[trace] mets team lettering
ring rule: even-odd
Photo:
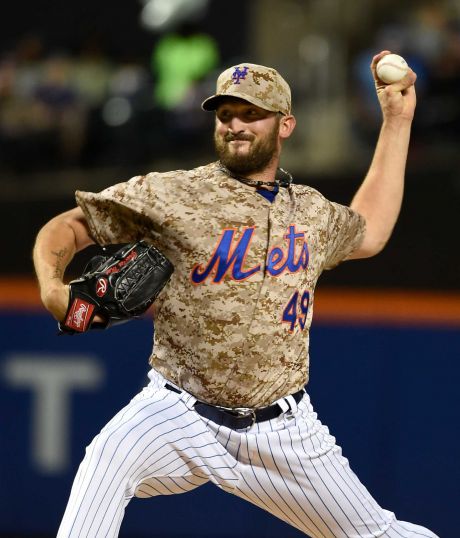
[[[213,282],[220,283],[231,266],[231,278],[234,280],[244,280],[260,270],[260,265],[252,268],[246,271],[242,270],[244,262],[254,230],[254,227],[245,229],[243,234],[238,242],[234,247],[232,252],[232,247],[235,230],[232,229],[224,231],[218,244],[205,269],[203,270],[201,264],[196,265],[192,271],[191,278],[193,283],[198,284],[204,282],[214,269],[215,271]]]
[[[273,276],[277,276],[286,271],[290,273],[295,273],[302,269],[307,269],[309,258],[308,246],[305,240],[304,232],[296,233],[295,225],[289,226],[289,231],[284,237],[288,242],[288,248],[287,253],[278,247],[274,247],[270,252],[267,258],[267,262],[266,271]],[[295,260],[296,239],[302,239],[302,244],[301,251],[297,260]]]
[[[245,228],[240,239],[234,244],[235,229],[230,229],[224,231],[212,256],[204,268],[202,264],[198,264],[192,269],[191,279],[194,284],[201,284],[213,273],[212,283],[220,283],[227,273],[232,280],[242,281],[261,270],[260,264],[245,271],[244,264],[255,228],[255,227]],[[285,272],[293,273],[307,268],[309,259],[308,248],[303,231],[296,233],[295,225],[290,225],[288,233],[284,237],[287,241],[287,249],[276,247],[272,248],[267,257],[266,272],[273,276],[278,276]],[[303,240],[300,252],[296,260],[296,240]]]

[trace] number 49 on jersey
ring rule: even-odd
[[[306,322],[310,299],[310,295],[308,291],[304,291],[301,296],[299,291],[297,289],[288,302],[283,312],[282,321],[290,324],[289,332],[293,332],[297,323],[299,324],[301,330],[304,329]]]

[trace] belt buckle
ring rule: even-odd
[[[256,414],[255,410],[251,408],[240,407],[236,408],[231,408],[231,411],[239,417],[243,418],[250,417],[252,421],[250,425],[246,427],[248,428],[252,427],[255,424],[256,420]]]

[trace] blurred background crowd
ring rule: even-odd
[[[160,36],[149,56],[145,57],[130,54],[110,55],[101,36],[89,36],[75,52],[62,47],[48,50],[41,34],[26,35],[4,54],[0,66],[0,97],[1,101],[0,122],[2,161],[2,169],[18,175],[60,169],[71,166],[89,167],[119,164],[145,165],[166,151],[174,155],[181,143],[186,151],[195,152],[199,147],[197,138],[188,134],[199,135],[203,123],[199,108],[199,100],[206,92],[201,88],[208,77],[220,64],[218,43],[209,35],[200,31],[196,25],[183,22],[175,30]]]
[[[142,172],[194,166],[213,160],[212,130],[213,118],[199,109],[203,98],[213,92],[216,76],[223,68],[244,60],[276,66],[291,84],[298,125],[293,141],[286,145],[283,163],[294,175],[298,183],[309,183],[337,201],[347,203],[367,168],[378,132],[380,113],[368,67],[373,54],[385,48],[404,56],[417,73],[418,105],[408,165],[408,195],[386,271],[382,263],[374,270],[343,271],[330,282],[351,284],[457,288],[458,259],[451,244],[456,238],[455,212],[460,193],[458,145],[460,133],[460,0],[410,0],[403,3],[391,0],[281,0],[236,0],[228,4],[214,0],[138,0],[115,5],[107,0],[94,3],[84,0],[70,7],[51,0],[40,0],[12,5],[0,25],[0,199],[3,228],[14,218],[27,243],[27,252],[8,245],[14,254],[3,271],[16,273],[30,273],[29,246],[38,227],[54,213],[73,206],[73,193],[76,188],[95,190]]]

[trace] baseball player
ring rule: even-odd
[[[150,383],[119,412],[90,443],[75,479],[58,537],[85,537],[118,536],[126,505],[133,499],[187,492],[207,482],[259,506],[313,538],[361,537],[436,537],[428,528],[397,520],[394,514],[380,507],[352,471],[335,439],[318,419],[304,387],[309,379],[309,329],[313,313],[315,284],[322,271],[333,267],[343,260],[373,256],[383,248],[392,231],[400,209],[408,144],[415,105],[415,75],[411,70],[402,81],[386,86],[376,77],[375,64],[388,50],[374,57],[371,67],[384,119],[371,167],[349,208],[329,201],[311,187],[293,184],[291,175],[279,168],[281,148],[295,128],[289,86],[275,69],[246,62],[227,69],[218,77],[216,93],[203,102],[202,109],[215,112],[215,144],[218,161],[194,169],[141,175],[97,193],[76,191],[77,208],[53,218],[39,233],[33,254],[43,302],[57,320],[64,320],[69,302],[69,289],[63,282],[64,270],[76,252],[95,242],[101,245],[145,240],[163,252],[174,265],[174,273],[156,302],[154,347],[150,359]]]

